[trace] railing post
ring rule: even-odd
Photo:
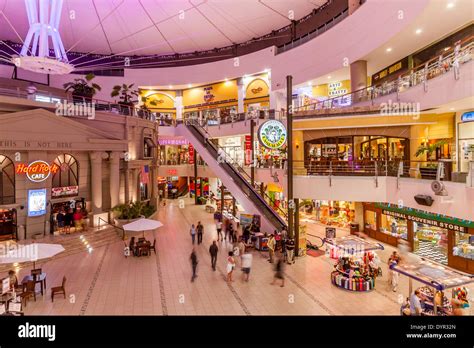
[[[377,161],[374,161],[374,165],[375,173],[374,171],[375,176],[375,180],[376,188],[378,188],[378,172]]]

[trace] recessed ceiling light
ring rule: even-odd
[[[223,80],[227,82],[228,80],[228,78],[226,78]]]
[[[455,6],[454,2],[448,2],[446,7],[449,9],[453,8]]]
[[[416,29],[415,34],[419,35],[420,34],[422,33],[422,29],[421,28],[417,28],[419,29]]]
[[[307,84],[308,86],[312,86],[312,82],[310,80]]]
[[[450,111],[454,111],[456,109],[454,108],[450,108]]]
[[[188,88],[191,88],[192,86],[192,84],[188,84]]]
[[[171,89],[174,87],[171,85],[169,85],[168,88]]]
[[[391,52],[392,51],[392,47],[391,49],[390,47],[386,49],[386,52]]]
[[[331,76],[327,76],[328,79],[331,79]]]

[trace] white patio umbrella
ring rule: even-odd
[[[158,228],[163,226],[163,225],[160,221],[143,218],[138,220],[137,220],[128,224],[123,225],[123,229],[126,231],[131,232],[142,232],[144,238],[144,235],[145,231],[154,230]]]
[[[60,253],[65,250],[63,246],[59,244],[33,243],[32,244],[22,245],[18,245],[10,249],[4,254],[0,254],[0,264],[16,263],[20,263],[24,262],[33,261],[33,268],[36,269],[36,261],[52,257]]]

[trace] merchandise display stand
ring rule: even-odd
[[[359,237],[352,235],[348,236],[333,238],[327,238],[324,240],[327,245],[326,254],[330,257],[339,261],[334,265],[335,270],[331,274],[331,281],[333,285],[342,289],[359,292],[366,292],[375,289],[375,278],[377,277],[378,271],[369,266],[370,261],[375,257],[375,250],[384,250],[383,246],[379,243],[373,243]]]
[[[423,302],[424,306],[421,315],[428,316],[432,316],[453,315],[453,307],[451,302],[445,295],[445,291],[449,289],[453,289],[452,296],[453,300],[458,304],[460,303],[464,308],[468,308],[469,304],[467,296],[467,289],[463,286],[474,282],[474,275],[472,275],[458,271],[435,262],[422,259],[418,263],[404,264],[394,264],[389,267],[393,270],[409,277],[409,296],[413,291],[413,279],[425,285],[418,289],[424,298]],[[402,304],[401,313],[405,313],[409,304]]]

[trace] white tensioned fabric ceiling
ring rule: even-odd
[[[212,49],[244,42],[269,33],[291,23],[291,18],[297,20],[323,5],[328,0],[64,0],[62,14],[59,29],[66,51],[101,54],[132,55],[159,55],[190,52]],[[24,0],[0,0],[0,39],[21,43],[28,31],[29,26]]]

